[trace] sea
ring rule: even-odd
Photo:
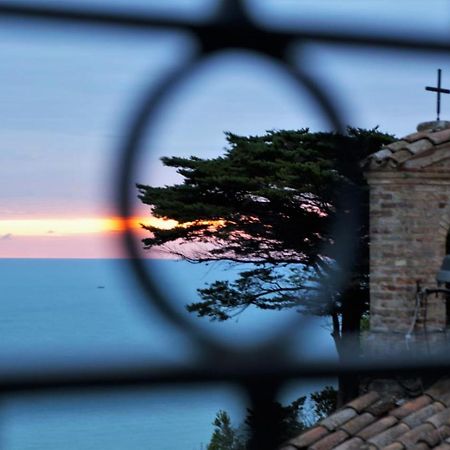
[[[127,260],[89,259],[0,259],[0,373],[12,377],[23,372],[39,377],[49,371],[69,371],[88,370],[97,367],[107,370],[117,366],[130,371],[143,364],[155,370],[176,368],[188,364],[195,364],[202,350],[186,331],[173,323],[158,309],[151,294],[142,288]],[[56,390],[3,396],[0,403],[0,450],[97,450],[102,449],[205,450],[212,434],[214,417],[219,410],[226,410],[236,426],[244,419],[247,404],[245,394],[235,385],[223,383],[199,385],[158,385],[142,388],[64,391]],[[197,290],[216,280],[234,280],[239,269],[229,264],[196,264],[174,260],[152,260],[145,263],[150,277],[158,286],[171,310],[177,311],[185,320],[209,339],[227,345],[234,351],[244,348],[254,349],[272,339],[299,315],[295,312],[246,310],[225,322],[210,322],[187,313],[184,306],[199,299]],[[327,319],[308,317],[299,323],[299,335],[292,338],[291,358],[306,362],[323,358],[336,358]],[[287,384],[279,399],[285,403],[330,384],[335,380],[305,380]]]

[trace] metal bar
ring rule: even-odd
[[[437,88],[438,86],[437,93],[437,121],[441,120],[440,119],[440,105],[441,87],[441,69],[438,69],[438,73]]]
[[[9,375],[0,375],[0,392],[4,394],[61,389],[73,390],[86,389],[149,387],[156,385],[175,384],[186,384],[227,382],[248,385],[249,380],[271,383],[275,379],[286,381],[305,378],[325,378],[341,375],[358,373],[360,375],[408,375],[412,373],[433,374],[448,374],[450,370],[450,360],[443,361],[436,358],[428,361],[424,360],[409,360],[405,358],[400,360],[396,357],[390,359],[396,362],[392,364],[386,362],[386,358],[365,363],[354,363],[345,365],[321,363],[310,363],[297,367],[266,366],[262,368],[258,365],[243,368],[234,365],[223,367],[215,367],[213,371],[210,365],[183,369],[168,369],[157,371],[148,366],[135,366],[127,368],[123,366],[87,371],[50,371],[41,374],[31,373],[13,373]]]
[[[114,12],[110,12],[97,8],[85,8],[61,7],[41,5],[37,6],[33,5],[21,5],[11,2],[2,2],[0,5],[0,15],[7,17],[13,17],[23,19],[39,20],[44,20],[56,23],[68,22],[96,26],[103,25],[116,28],[148,29],[153,28],[183,28],[188,29],[193,23],[185,21],[170,19],[165,19],[155,16],[143,14],[134,14],[126,11]]]
[[[351,33],[326,29],[305,29],[298,31],[272,29],[262,26],[248,26],[237,24],[232,22],[228,23],[218,20],[212,23],[201,23],[182,20],[166,19],[148,14],[119,13],[109,12],[99,9],[84,9],[64,7],[25,5],[20,5],[10,2],[1,2],[0,7],[0,15],[33,20],[44,20],[56,23],[67,22],[98,26],[99,25],[117,28],[146,29],[150,31],[170,28],[194,32],[202,35],[208,33],[213,36],[232,30],[236,33],[250,36],[256,29],[267,34],[274,38],[278,37],[286,39],[309,41],[339,44],[346,44],[403,50],[441,52],[450,52],[450,42],[442,40],[406,38],[373,34]]]
[[[361,376],[431,374],[448,373],[450,369],[450,359],[437,356],[412,360],[407,358],[390,358],[363,360],[356,358],[345,359],[345,364],[333,363],[317,363],[305,361],[300,366],[273,363],[261,366],[261,360],[250,362],[238,359],[228,360],[226,365],[212,360],[207,364],[198,364],[194,367],[168,368],[161,370],[149,365],[101,367],[68,368],[55,370],[21,372],[10,370],[6,373],[0,373],[0,394],[5,395],[33,392],[53,393],[57,390],[104,390],[130,388],[149,388],[159,385],[210,383],[224,382],[238,384],[245,388],[251,399],[255,414],[258,430],[251,444],[252,449],[272,449],[277,436],[270,427],[272,414],[271,407],[279,386],[286,381],[294,379],[318,378],[357,373]],[[2,2],[0,6],[0,16],[37,21],[45,21],[51,24],[68,23],[90,26],[153,31],[159,29],[189,32],[197,37],[207,51],[234,46],[254,49],[279,56],[288,45],[297,41],[372,47],[419,52],[450,52],[450,42],[439,40],[410,39],[374,34],[355,34],[344,31],[308,29],[297,31],[268,29],[249,20],[235,21],[225,17],[217,17],[209,23],[162,18],[156,16],[126,12],[110,12],[98,9],[56,8],[52,6],[19,5],[11,2]],[[441,69],[438,73],[438,88],[425,88],[438,93],[437,110],[439,121],[441,92],[450,92],[441,88]],[[320,93],[319,89],[312,89],[317,97]]]

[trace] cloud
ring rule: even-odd
[[[12,233],[8,233],[3,235],[0,237],[1,240],[7,240],[12,239],[13,236]]]

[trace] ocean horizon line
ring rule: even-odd
[[[91,260],[128,260],[137,259],[130,256],[110,257],[57,257],[27,257],[23,256],[13,257],[0,257],[0,261],[15,260],[68,260],[84,260],[88,261]],[[147,257],[142,257],[141,259],[149,260],[170,261],[188,261],[181,258],[161,258],[149,256]]]

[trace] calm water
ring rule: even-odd
[[[0,355],[3,371],[25,369],[36,372],[54,366],[105,365],[118,364],[131,366],[143,360],[157,366],[183,363],[192,357],[193,350],[188,340],[165,321],[156,310],[147,304],[140,290],[128,275],[125,260],[0,260]],[[237,422],[244,416],[244,399],[233,386],[212,386],[168,388],[159,387],[152,390],[113,392],[16,396],[3,402],[0,412],[0,448],[9,450],[36,449],[143,449],[172,450],[181,445],[188,450],[198,450],[207,443],[212,431],[211,423],[218,409],[226,409]],[[182,311],[182,304],[196,299],[196,289],[215,279],[233,278],[235,273],[222,266],[193,265],[175,261],[157,261],[156,265],[161,281]],[[238,319],[224,324],[202,324],[219,338],[241,342],[253,342],[262,331],[274,330],[286,319],[286,314],[250,312]],[[316,326],[315,353],[332,355],[332,342],[321,327]],[[303,386],[302,391],[309,391],[312,387]],[[296,387],[295,395],[301,394]]]

